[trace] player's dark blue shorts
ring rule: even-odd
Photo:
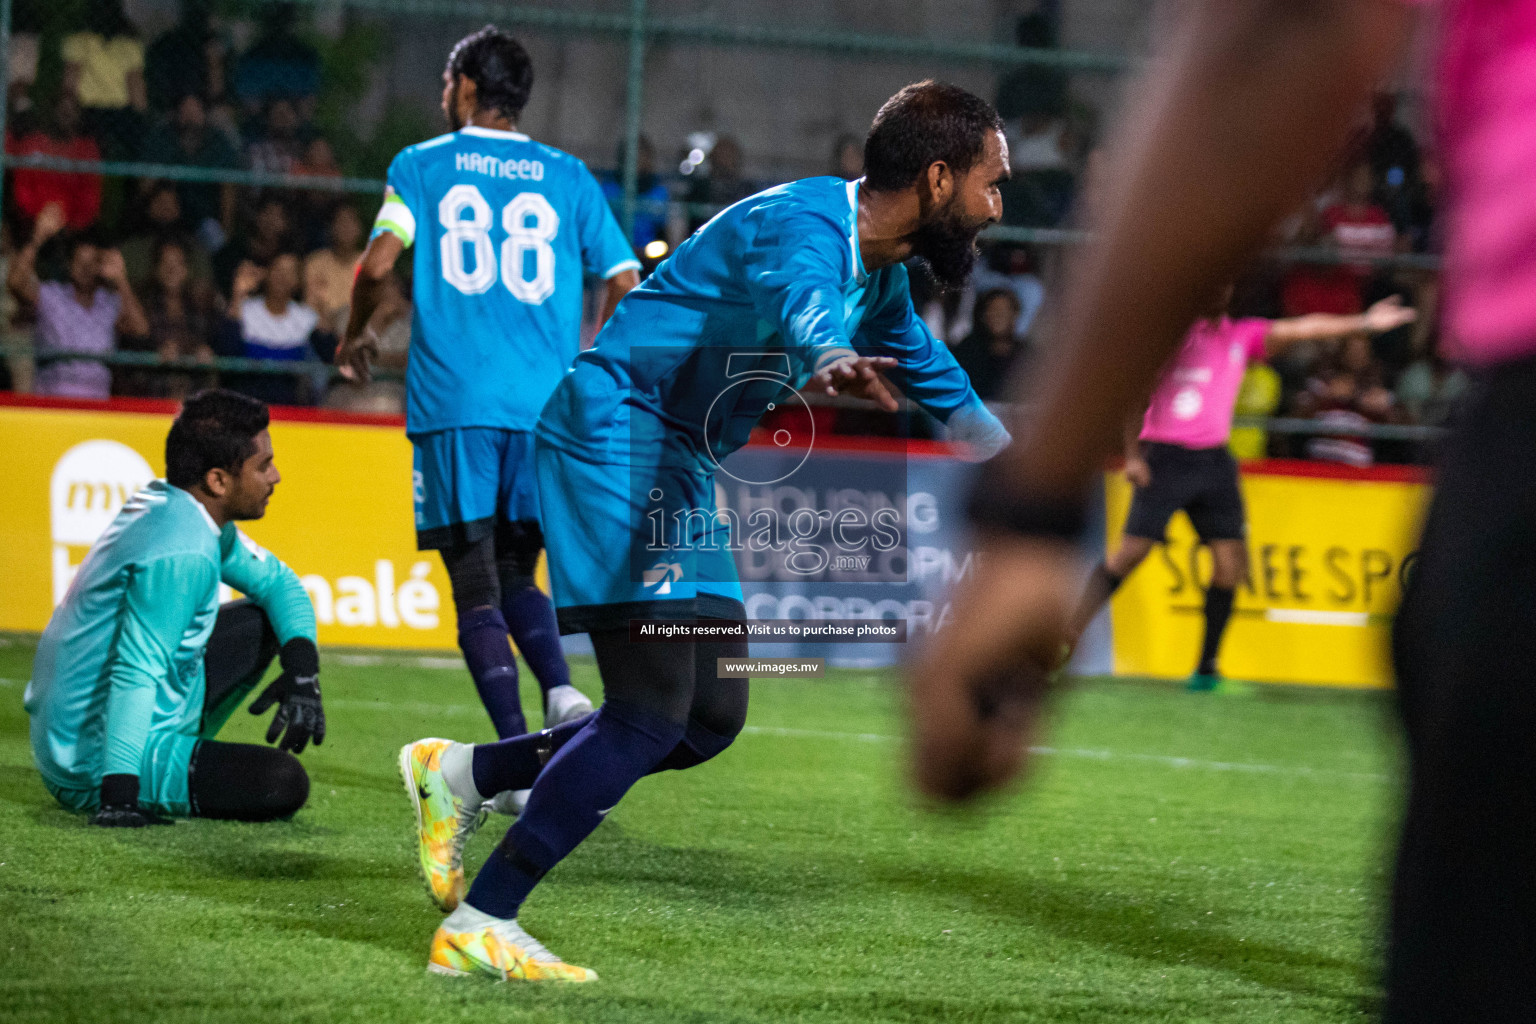
[[[440,549],[459,544],[472,544],[492,534],[498,521],[512,523],[540,518],[534,464],[532,432],[473,426],[411,435],[414,451],[413,485],[418,549]]]
[[[628,466],[585,461],[540,440],[536,457],[541,516],[553,595],[562,634],[627,628],[630,619],[745,618],[742,594],[726,528],[711,525],[716,507],[714,476],[696,469]]]

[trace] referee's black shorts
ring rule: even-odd
[[[1168,520],[1178,511],[1185,511],[1201,541],[1240,540],[1246,536],[1246,520],[1236,461],[1226,446],[1192,449],[1170,444],[1153,442],[1143,444],[1143,455],[1151,470],[1150,486],[1135,489],[1124,530],[1127,535],[1158,541],[1164,540]]]
[[[1393,632],[1399,706],[1406,732],[1409,773],[1408,797],[1396,867],[1388,944],[1386,1021],[1390,1024],[1460,1021],[1486,1023],[1536,1020],[1536,358],[1487,370],[1477,377],[1444,449],[1421,546]]]

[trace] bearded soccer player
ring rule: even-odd
[[[1272,357],[1300,342],[1334,341],[1356,333],[1380,333],[1411,323],[1417,316],[1394,298],[1384,299],[1360,315],[1317,314],[1277,320],[1227,317],[1231,288],[1227,288],[1214,313],[1199,318],[1160,377],[1137,432],[1127,431],[1124,474],[1135,489],[1120,544],[1091,574],[1071,630],[1073,644],[1103,605],[1163,538],[1171,516],[1184,510],[1201,542],[1212,551],[1212,571],[1204,602],[1204,635],[1196,669],[1187,686],[1194,691],[1215,691],[1221,684],[1216,661],[1238,588],[1247,577],[1246,521],[1237,465],[1227,446],[1239,389],[1249,362]]]
[[[540,410],[579,350],[584,272],[605,280],[603,320],[638,279],[639,264],[592,175],[578,159],[519,133],[516,124],[531,91],[533,71],[527,52],[512,36],[489,26],[459,41],[448,58],[441,104],[453,133],[404,149],[389,166],[386,194],[354,285],[349,325],[336,363],[363,379],[378,345],[368,326],[398,256],[414,245],[414,320],[406,383],[407,431],[414,448],[414,486],[418,547],[439,550],[450,578],[457,615],[459,646],[498,736],[505,738],[527,732],[509,634],[542,687],[545,727],[590,713],[593,705],[570,682],[552,606],[533,578],[543,543],[535,478],[533,430]],[[500,798],[493,807],[514,813],[521,800]]]
[[[87,556],[40,639],[26,696],[34,757],[46,787],[65,808],[91,814],[92,825],[136,828],[186,816],[251,821],[289,817],[306,802],[310,781],[295,755],[326,738],[312,606],[294,571],[239,532],[234,522],[261,518],[280,476],[274,464],[266,406],[243,395],[215,389],[188,398],[166,438],[166,480],[156,480],[130,498]],[[277,657],[283,672],[249,708],[254,715],[278,705],[266,738],[281,749],[218,741],[213,738]],[[219,606],[221,581],[246,595],[245,599]]]
[[[1410,773],[1388,928],[1385,1017],[1388,1022],[1530,1021],[1536,1001],[1536,762],[1531,738],[1536,731],[1536,407],[1536,220],[1529,216],[1536,173],[1536,94],[1527,85],[1536,69],[1536,2],[1455,0],[1444,4],[1435,97],[1445,188],[1444,326],[1456,354],[1474,368],[1475,383],[1444,446],[1416,565],[1395,625],[1393,656]],[[1075,590],[1073,548],[1087,485],[1112,447],[1117,430],[1201,309],[1324,175],[1412,28],[1411,6],[1391,0],[1273,3],[1266,0],[1201,0],[1163,54],[1124,122],[1099,240],[1076,267],[1060,357],[1038,391],[1038,413],[972,507],[988,539],[976,575],[957,593],[952,622],[912,672],[918,782],[930,794],[954,800],[1001,783],[1017,771]]]
[[[1009,174],[1002,124],[988,103],[954,86],[925,82],[906,87],[881,108],[865,144],[865,179],[813,178],[770,189],[727,208],[676,250],[646,283],[626,297],[592,349],[580,356],[545,408],[538,427],[539,485],[561,629],[590,633],[605,690],[604,705],[588,718],[527,737],[473,747],[444,740],[421,740],[401,750],[409,788],[423,812],[420,857],[433,896],[451,915],[434,936],[428,967],[441,974],[590,982],[595,972],[562,962],[518,926],[517,911],[539,880],[584,840],[639,779],[656,771],[694,767],[725,751],[745,724],[748,693],[746,679],[717,677],[717,659],[745,657],[745,641],[631,643],[631,618],[745,620],[742,593],[729,547],[692,534],[665,551],[678,572],[660,582],[641,571],[658,557],[649,537],[647,508],[657,501],[707,534],[715,507],[715,466],[739,447],[785,386],[759,376],[751,387],[729,383],[780,366],[792,387],[865,396],[895,409],[885,376],[983,457],[1001,448],[1008,434],[979,399],[959,365],[914,312],[904,260],[920,256],[947,286],[963,283],[975,257],[975,235],[1001,216],[1000,184]],[[463,900],[462,850],[483,795],[532,783],[527,808],[483,866]]]

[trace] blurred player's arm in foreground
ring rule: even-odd
[[[1270,356],[1278,354],[1294,344],[1311,341],[1333,341],[1361,332],[1373,335],[1396,329],[1417,321],[1417,310],[1403,306],[1396,295],[1376,302],[1363,313],[1353,315],[1313,314],[1271,321],[1265,341],[1265,355]]]
[[[1003,784],[1017,772],[1042,706],[1047,672],[1057,662],[1080,580],[1073,541],[1083,526],[1084,495],[1120,439],[1119,432],[1201,311],[1265,242],[1273,225],[1298,205],[1331,165],[1370,93],[1391,65],[1411,24],[1411,12],[1396,0],[1198,0],[1148,73],[1110,148],[1110,166],[1094,244],[1082,252],[1069,280],[1061,341],[1033,390],[1030,418],[974,497],[972,512],[984,534],[976,571],[953,595],[952,616],[911,671],[917,785],[928,795],[956,801]]]
[[[266,741],[299,755],[311,741],[320,746],[327,732],[320,692],[316,621],[313,606],[295,571],[235,529],[221,540],[221,580],[249,598],[265,612],[278,641],[281,673],[250,705],[250,714],[262,715],[274,704],[279,705],[266,734]]]

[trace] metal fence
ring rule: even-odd
[[[657,204],[690,215],[708,215],[718,208],[677,202],[659,204],[637,197],[638,163],[647,59],[658,44],[689,44],[714,47],[770,49],[816,53],[828,60],[919,59],[1003,69],[1037,66],[1088,76],[1115,76],[1135,67],[1128,55],[1065,49],[1030,48],[982,40],[952,40],[741,23],[729,25],[709,16],[658,13],[644,0],[627,0],[627,10],[586,10],[478,0],[346,0],[345,8],[411,18],[473,17],[547,33],[618,40],[626,44],[625,116],[619,178],[623,185],[615,210],[632,239],[636,212],[658,213]],[[374,177],[324,177],[127,161],[79,161],[50,156],[0,154],[0,166],[112,177],[227,184],[256,188],[274,187],[379,195],[385,183]],[[153,366],[171,370],[314,376],[314,365],[223,357],[210,363],[185,360],[168,363],[149,353],[120,352],[96,356],[69,354],[58,358],[92,359],[115,366]],[[1270,255],[1279,261],[1324,264],[1371,262],[1378,267],[1423,271],[1439,270],[1439,257],[1423,254],[1403,254],[1364,260],[1356,255],[1343,256],[1326,248],[1275,249]],[[1261,423],[1273,433],[1353,433],[1377,439],[1425,441],[1437,435],[1435,428],[1398,426],[1342,427],[1301,420],[1271,419]],[[1087,237],[1080,230],[995,225],[983,237],[1055,248],[1080,243]],[[8,82],[13,0],[0,0],[0,81]],[[6,338],[0,355],[52,358]],[[0,103],[0,135],[5,129],[6,106]],[[298,0],[301,5],[319,6],[328,0]]]

